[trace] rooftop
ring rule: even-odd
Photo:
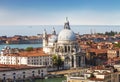
[[[20,51],[19,53],[15,53],[5,54],[7,56],[18,56],[25,57],[38,56],[49,56],[49,55],[44,53],[42,48],[37,48],[31,51]]]
[[[40,68],[44,68],[45,66],[36,67],[34,66],[21,65],[10,65],[0,64],[0,72],[5,71],[20,70],[27,69],[31,69]]]

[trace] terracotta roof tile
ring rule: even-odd
[[[16,54],[8,54],[6,55],[13,56],[21,56],[25,57],[34,56],[49,56],[49,55],[44,53],[42,48],[38,49],[34,49],[33,51],[22,51]]]

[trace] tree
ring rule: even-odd
[[[94,78],[95,77],[93,73],[91,73],[90,78]]]
[[[119,33],[112,31],[109,32],[105,32],[105,35],[111,36],[115,36],[114,35]]]
[[[114,46],[118,48],[120,48],[120,42],[116,43],[114,43]]]
[[[33,47],[28,47],[24,50],[28,51],[32,51],[33,49]]]
[[[102,33],[96,33],[99,35],[105,35]]]
[[[56,66],[59,71],[59,69],[62,65],[63,66],[64,63],[61,57],[57,55],[53,55],[52,59],[53,63],[53,66]]]

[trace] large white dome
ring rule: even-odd
[[[75,41],[76,40],[76,36],[74,32],[72,30],[68,29],[64,29],[59,33],[58,37],[58,41]]]

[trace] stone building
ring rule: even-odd
[[[44,66],[39,67],[33,66],[19,65],[6,65],[0,64],[0,82],[22,82],[22,81],[27,79],[32,80],[32,78],[41,78],[45,77],[46,74],[47,76],[47,68]]]
[[[44,30],[43,37],[43,51],[48,54],[54,55],[55,54],[60,56],[64,61],[64,68],[73,68],[85,66],[85,55],[83,54],[81,54],[81,49],[76,39],[76,35],[71,29],[69,23],[69,22],[66,18],[66,21],[64,25],[64,29],[60,31],[61,32],[57,35],[55,30],[53,27],[53,31],[51,35],[49,36],[48,37],[47,32],[48,31]]]

